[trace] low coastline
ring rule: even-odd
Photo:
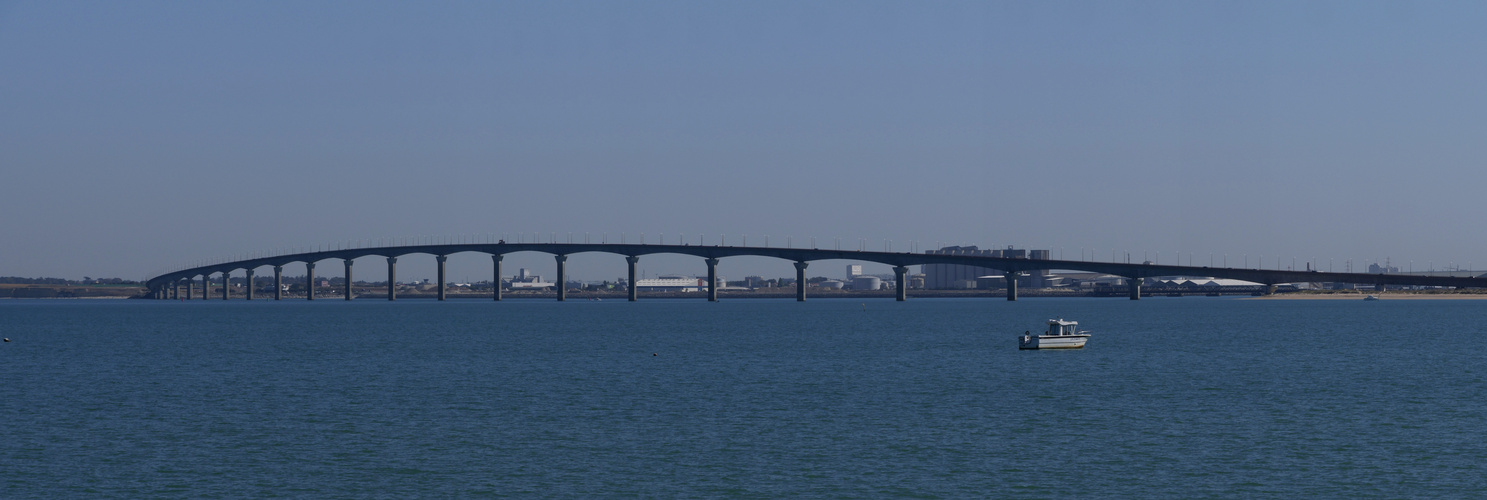
[[[1487,299],[1487,291],[1480,292],[1479,291],[1466,292],[1435,293],[1429,292],[1379,292],[1370,294],[1356,293],[1288,293],[1263,296],[1249,297],[1244,300],[1363,300],[1368,296],[1374,296],[1381,300],[1480,300]]]

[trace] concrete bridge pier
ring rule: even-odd
[[[186,285],[186,300],[192,300],[194,295],[194,281],[188,277],[185,281]]]
[[[246,290],[246,300],[253,300],[254,296],[253,282],[254,274],[254,269],[246,269],[246,281],[247,285]]]
[[[446,301],[446,289],[445,285],[446,279],[446,269],[447,255],[436,255],[437,267],[437,301]]]
[[[906,301],[907,295],[907,280],[906,278],[908,270],[907,266],[897,266],[893,268],[895,274],[896,292],[896,301]]]
[[[1375,292],[1384,292],[1386,288],[1384,284],[1376,284],[1374,288]]]
[[[806,282],[805,271],[808,266],[808,263],[803,261],[799,261],[794,263],[797,273],[796,277],[797,293],[796,295],[797,301],[806,301]]]
[[[1264,294],[1268,296],[1275,294],[1277,289],[1277,285],[1271,284],[1265,284],[1265,290]],[[1378,285],[1377,287],[1378,291],[1383,289],[1383,285]]]
[[[344,275],[345,279],[344,292],[344,300],[349,301],[353,299],[353,292],[352,288],[353,278],[353,270],[352,268],[354,261],[353,259],[344,259]]]
[[[172,286],[170,300],[178,300],[180,295],[180,280],[173,280],[171,286]]]
[[[627,256],[626,261],[628,265],[628,301],[632,302],[637,301],[638,296],[637,287],[637,275],[636,270],[639,257],[635,256]]]
[[[282,265],[273,265],[274,273],[274,300],[282,300]]]
[[[1004,272],[1004,280],[1007,292],[1007,301],[1017,301],[1017,279],[1024,275],[1020,272]]]
[[[306,262],[306,288],[307,300],[314,300],[315,283],[314,272],[315,264],[312,262]]]
[[[224,271],[222,274],[222,300],[226,301],[230,299],[230,287],[229,289],[230,272]]]
[[[1142,278],[1127,278],[1127,282],[1129,290],[1129,296],[1130,300],[1140,300],[1140,290],[1142,283]]]
[[[388,300],[392,301],[396,300],[396,274],[395,266],[397,261],[396,257],[387,257],[388,269],[388,280],[387,284]]]
[[[720,260],[712,257],[705,260],[708,270],[708,291],[707,293],[708,301],[713,302],[718,302],[717,278],[716,267]]]
[[[208,300],[210,292],[210,278],[209,273],[204,273],[202,276],[202,290],[203,300]]]
[[[494,267],[493,279],[494,301],[502,301],[501,279],[502,273],[502,266],[503,254],[493,254],[492,256]]]
[[[557,279],[555,284],[557,289],[557,301],[566,301],[566,283],[565,264],[567,257],[566,255],[555,255]]]

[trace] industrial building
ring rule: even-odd
[[[636,287],[637,291],[654,292],[695,292],[707,289],[707,277],[691,277],[680,275],[665,275],[652,279],[636,279]],[[720,276],[716,285],[718,289],[726,288],[726,280]]]
[[[846,266],[846,275],[845,280],[850,282],[854,278],[858,276],[863,274],[863,270],[862,265],[858,264],[850,264]]]
[[[503,284],[507,289],[514,290],[543,290],[556,287],[555,283],[547,282],[542,281],[541,276],[530,273],[527,268],[521,268],[516,275],[507,280]]]
[[[992,287],[1004,287],[1003,279],[1004,271],[993,268],[951,264],[926,264],[921,267],[924,278],[924,289],[972,289]],[[982,250],[975,246],[950,246],[935,250],[927,250],[925,254],[938,255],[956,255],[1043,260],[1049,260],[1049,250],[1033,250],[1019,249],[1009,246],[1005,249],[989,250]],[[1027,271],[1026,276],[1020,277],[1018,282],[1019,286],[1034,288],[1043,288],[1049,286],[1051,276],[1047,270]]]

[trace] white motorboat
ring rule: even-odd
[[[1369,301],[1376,301],[1381,299],[1376,295],[1368,295],[1362,300]]]
[[[1027,350],[1042,349],[1076,349],[1084,347],[1089,337],[1089,331],[1077,331],[1077,322],[1058,319],[1051,319],[1047,322],[1048,330],[1042,334],[1032,334],[1026,331],[1019,339],[1019,349]]]

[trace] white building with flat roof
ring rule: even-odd
[[[694,292],[705,289],[707,285],[707,279],[673,275],[649,279],[636,279],[636,287],[637,291],[666,292]]]

